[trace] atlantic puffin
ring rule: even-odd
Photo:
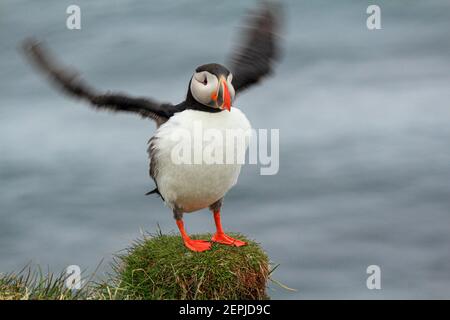
[[[228,235],[222,229],[220,212],[224,195],[236,184],[242,164],[227,165],[202,163],[195,165],[174,164],[170,157],[170,152],[174,142],[169,138],[174,131],[181,128],[192,132],[194,122],[202,124],[204,128],[213,128],[221,130],[236,128],[248,131],[252,127],[242,111],[233,106],[236,96],[271,73],[276,62],[280,56],[279,33],[281,22],[280,4],[272,2],[261,2],[257,8],[248,15],[245,27],[241,29],[243,37],[240,44],[231,56],[228,68],[223,65],[215,63],[204,64],[196,68],[189,82],[186,98],[180,104],[161,103],[151,98],[130,96],[122,93],[100,92],[83,81],[76,72],[58,63],[51,56],[43,43],[33,39],[26,39],[23,44],[24,51],[31,62],[51,80],[63,92],[87,102],[96,109],[136,113],[144,118],[153,119],[157,126],[155,134],[149,141],[150,176],[154,180],[156,188],[147,194],[157,193],[172,211],[185,246],[192,251],[201,252],[211,249],[211,241],[191,239],[185,230],[182,214],[208,208],[212,211],[217,231],[211,238],[212,242],[239,247],[247,244]]]

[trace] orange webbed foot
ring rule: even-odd
[[[184,239],[184,244],[186,247],[192,251],[197,252],[201,252],[206,251],[211,249],[211,244],[209,241],[203,240],[196,240],[192,239],[188,238],[190,239]]]
[[[184,228],[184,224],[182,220],[178,219],[176,222],[178,227],[185,246],[192,251],[197,252],[201,252],[206,251],[211,249],[211,244],[209,241],[205,240],[195,240],[190,238],[186,232]]]
[[[212,238],[211,240],[214,242],[226,245],[234,246],[239,247],[246,245],[247,243],[243,241],[233,238],[229,236],[224,233],[218,233],[216,232]]]

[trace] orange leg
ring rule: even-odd
[[[189,237],[184,228],[184,224],[182,220],[180,219],[175,221],[176,222],[180,232],[185,246],[189,249],[196,252],[201,252],[212,249],[211,248],[211,243],[205,240],[194,240]]]
[[[246,242],[240,241],[242,240],[235,239],[225,234],[222,227],[221,222],[220,214],[220,210],[214,212],[214,218],[217,230],[211,240],[215,242],[227,245],[234,246],[238,247],[246,245]]]

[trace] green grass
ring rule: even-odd
[[[63,274],[56,276],[50,273],[45,274],[39,269],[34,272],[30,266],[16,274],[13,273],[4,275],[0,274],[0,300],[70,300],[87,298],[87,287],[75,292],[68,289],[65,285],[66,275]]]
[[[112,277],[117,298],[148,299],[266,299],[266,284],[269,272],[269,264],[268,257],[260,247],[255,243],[238,234],[229,234],[236,238],[248,242],[247,246],[237,248],[213,243],[212,250],[200,253],[190,251],[184,247],[179,236],[160,234],[137,242],[123,254],[117,257],[114,268],[115,273]],[[196,235],[192,238],[206,240],[211,238],[210,234]]]
[[[129,248],[115,258],[113,265],[113,272],[106,280],[98,283],[88,280],[81,290],[72,292],[65,287],[66,274],[55,276],[51,274],[44,275],[41,271],[33,272],[29,268],[16,274],[0,275],[0,299],[58,299],[62,300],[79,299],[97,299],[101,300],[122,299],[239,299],[268,299],[266,292],[266,287],[269,274],[269,259],[259,245],[239,234],[229,234],[234,237],[247,242],[247,246],[237,248],[213,243],[212,250],[200,253],[190,251],[184,247],[180,236],[159,234],[152,236],[147,236],[137,241]],[[211,234],[192,236],[196,239],[211,239]]]

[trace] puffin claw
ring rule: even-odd
[[[206,251],[211,249],[211,244],[209,241],[203,240],[184,239],[184,245],[189,249],[192,251],[197,252],[201,252]]]
[[[211,241],[222,244],[227,245],[239,247],[246,245],[247,243],[243,241],[233,238],[229,236],[224,233],[218,233],[216,232],[213,236],[211,240]]]

